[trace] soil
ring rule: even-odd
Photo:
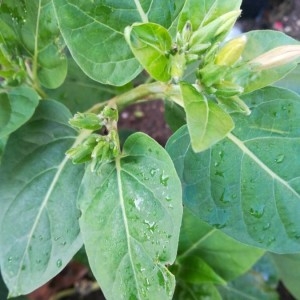
[[[238,25],[243,31],[248,31],[254,29],[272,29],[281,31],[295,38],[300,40],[300,0],[274,0],[264,1],[244,0],[243,7],[244,11]],[[59,299],[70,300],[105,300],[100,290],[92,292],[92,279],[88,270],[85,266],[75,262],[71,262],[63,271],[52,280],[27,297],[31,300],[57,300],[54,296],[58,293],[65,293],[70,295]],[[119,126],[126,135],[134,131],[141,131],[147,133],[162,145],[164,145],[172,133],[168,126],[164,120],[164,106],[163,101],[158,100],[150,102],[137,104],[129,107],[120,114]],[[278,288],[282,300],[290,300],[294,299],[286,290],[281,282]]]

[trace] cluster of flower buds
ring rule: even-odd
[[[68,122],[75,128],[96,131],[105,128],[105,134],[95,133],[90,134],[82,143],[68,150],[66,154],[72,161],[75,164],[90,162],[93,171],[103,163],[109,162],[119,155],[120,151],[119,140],[118,134],[116,128],[116,123],[118,119],[118,113],[116,109],[106,106],[99,115],[92,113],[78,113]]]
[[[175,82],[178,82],[183,75],[187,63],[201,59],[204,54],[207,56],[207,52],[211,52],[211,47],[215,49],[218,44],[231,29],[240,14],[241,10],[234,10],[219,17],[212,21],[205,22],[197,28],[193,28],[191,21],[186,22],[181,31],[177,33],[175,45],[170,51],[171,57],[171,75]]]

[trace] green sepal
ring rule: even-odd
[[[235,112],[244,114],[245,115],[250,115],[251,111],[244,101],[237,96],[232,96],[234,97],[219,97],[217,98],[220,106],[221,107],[228,113],[235,113]]]
[[[228,71],[228,67],[226,66],[218,66],[214,64],[210,63],[211,64],[208,64],[199,70],[197,75],[201,82],[202,83],[207,87],[209,87],[218,82],[224,79]]]
[[[240,86],[232,82],[228,81],[221,81],[221,82],[214,85],[214,87],[216,90],[215,95],[218,97],[230,97],[243,93],[244,89]]]

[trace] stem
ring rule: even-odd
[[[170,84],[159,82],[153,82],[155,83],[144,84],[140,85],[133,89],[123,94],[115,96],[109,100],[95,105],[87,111],[97,113],[105,106],[109,103],[114,104],[121,110],[125,107],[136,102],[153,100],[161,98],[172,101],[183,107],[183,103],[179,86],[174,84]]]
[[[148,19],[147,15],[144,11],[141,5],[139,0],[134,0],[136,6],[140,16],[143,23],[148,23]]]

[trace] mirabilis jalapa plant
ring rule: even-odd
[[[133,1],[24,0],[20,1],[4,0],[0,2],[0,74],[1,78],[0,109],[0,204],[0,269],[5,286],[0,284],[1,297],[7,298],[6,284],[10,298],[31,292],[55,276],[73,257],[83,245],[92,271],[107,299],[239,299],[249,296],[259,299],[278,299],[274,288],[280,278],[298,299],[300,292],[295,278],[300,275],[300,159],[300,97],[296,93],[271,85],[281,80],[297,66],[300,55],[299,42],[277,31],[252,31],[228,41],[226,37],[240,15],[240,1],[197,0]],[[144,133],[133,133],[121,145],[118,127],[118,112],[131,103],[159,98],[166,100],[166,120],[175,132],[164,148]],[[144,68],[151,77],[143,82],[144,76],[138,76]]]

